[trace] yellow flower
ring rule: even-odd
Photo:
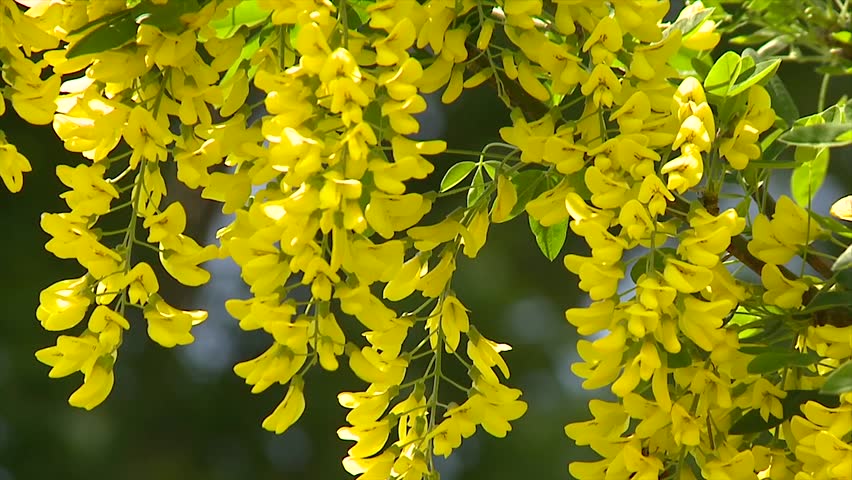
[[[766,264],[761,271],[761,279],[766,290],[763,295],[763,300],[768,304],[775,305],[781,308],[788,309],[798,308],[802,306],[802,296],[808,289],[808,285],[800,280],[790,280],[785,277],[776,265]]]
[[[816,240],[821,235],[823,231],[819,224],[812,218],[808,214],[802,207],[798,205],[788,196],[782,195],[777,202],[775,210],[771,223],[772,231],[776,238],[788,245],[807,245]]]
[[[122,315],[103,305],[98,305],[93,311],[88,323],[89,330],[99,334],[99,342],[101,347],[109,351],[115,350],[121,342],[122,330],[126,330],[130,328],[130,324]]]
[[[20,191],[23,185],[23,173],[30,172],[32,168],[28,160],[23,155],[19,153],[14,145],[5,142],[2,132],[0,132],[0,175],[7,189],[13,193]],[[0,96],[0,105],[4,101]]]
[[[103,402],[110,393],[114,383],[114,375],[112,366],[113,358],[109,356],[105,356],[98,359],[88,370],[84,372],[85,377],[83,385],[80,387],[70,396],[68,401],[70,405],[88,410],[92,409]]]
[[[139,262],[124,275],[124,281],[128,289],[129,302],[140,305],[144,305],[148,300],[151,295],[158,292],[159,286],[157,278],[150,265],[144,262]]]
[[[364,347],[360,350],[351,345],[347,345],[346,352],[349,357],[349,365],[351,369],[358,377],[366,382],[379,386],[399,385],[403,380],[408,364],[405,359],[399,358],[387,360],[383,359],[376,349],[369,347]]]
[[[592,62],[595,64],[610,64],[614,58],[616,53],[622,48],[622,39],[623,33],[617,21],[613,17],[606,16],[601,19],[590,33],[582,47],[583,52],[591,51]]]
[[[603,172],[598,166],[593,166],[586,169],[584,175],[584,179],[588,188],[592,193],[591,202],[596,206],[603,209],[612,209],[621,206],[626,202],[628,193],[630,189],[628,184],[622,175],[614,170]]]
[[[51,378],[61,378],[78,371],[89,371],[99,357],[99,343],[97,337],[89,332],[78,337],[62,335],[58,338],[55,346],[45,348],[36,352],[36,358],[41,362],[52,367],[48,375]]]
[[[598,64],[592,71],[589,77],[581,87],[581,94],[592,97],[592,104],[597,107],[604,106],[611,107],[613,103],[615,95],[621,92],[621,84],[618,78],[613,72],[610,67],[604,64]]]
[[[218,250],[213,244],[202,248],[191,237],[181,234],[171,237],[165,237],[160,244],[160,260],[167,272],[174,278],[183,284],[189,286],[199,286],[210,280],[210,273],[200,268],[198,265],[218,257]]]
[[[427,213],[431,206],[431,201],[419,194],[415,193],[403,195],[390,195],[375,191],[371,195],[370,202],[365,211],[365,217],[370,226],[383,238],[389,239],[397,232],[413,226]]]
[[[499,379],[491,368],[497,366],[504,378],[509,378],[510,374],[508,367],[501,355],[501,352],[510,351],[512,346],[494,342],[482,336],[475,328],[471,326],[468,333],[468,341],[466,349],[467,354],[484,380],[494,383],[499,383]]]
[[[614,317],[615,305],[612,300],[601,301],[593,302],[590,306],[581,308],[571,308],[565,311],[565,316],[567,321],[576,327],[579,334],[584,336],[593,335],[606,329],[611,328]]]
[[[728,454],[719,459],[709,460],[702,468],[702,475],[706,478],[752,479],[757,478],[754,473],[755,469],[755,461],[754,456],[751,450],[745,450],[732,455]]]
[[[130,165],[134,169],[141,158],[153,161],[165,161],[168,156],[166,147],[174,141],[174,137],[169,131],[165,116],[162,115],[157,119],[147,110],[141,106],[136,106],[129,114],[127,125],[123,133],[123,137],[133,152],[130,159]]]
[[[779,265],[784,264],[791,260],[798,250],[794,247],[781,242],[773,230],[771,221],[764,214],[758,214],[755,218],[752,227],[752,238],[749,242],[747,247],[749,252],[759,259],[769,264]]]
[[[300,418],[305,409],[305,401],[303,391],[304,387],[304,383],[300,377],[295,377],[291,382],[286,395],[282,401],[270,415],[263,420],[262,427],[265,429],[280,434],[284,432]]]
[[[191,327],[201,323],[207,318],[207,312],[198,310],[190,311],[179,310],[169,305],[156,294],[151,297],[149,302],[143,309],[144,316],[148,322],[148,333],[150,338],[164,347],[170,348],[176,345],[186,345],[193,342],[194,338],[190,332]]]
[[[672,434],[677,445],[698,446],[700,442],[701,426],[700,420],[691,416],[680,404],[676,403],[672,405],[671,416],[672,414]]]
[[[348,450],[348,456],[355,458],[367,458],[379,452],[384,446],[387,441],[390,431],[390,422],[386,419],[378,421],[349,427],[341,427],[337,432],[339,438],[343,440],[351,440],[357,443]]]
[[[466,228],[462,228],[460,232],[462,236],[463,253],[470,258],[474,258],[485,243],[490,223],[487,208],[480,208],[473,216],[470,220]]]
[[[691,115],[683,121],[672,145],[672,150],[676,150],[680,146],[685,143],[694,145],[700,152],[708,152],[711,148],[711,136],[707,129],[704,121],[696,115]]]
[[[349,456],[345,457],[342,462],[345,470],[353,476],[359,475],[357,478],[364,480],[391,478],[391,472],[397,456],[389,449],[381,454],[370,458],[357,458]]]
[[[441,329],[443,333],[447,352],[452,352],[457,350],[461,333],[466,333],[469,329],[469,323],[467,310],[455,296],[449,294],[443,301],[441,305],[440,321]]]
[[[573,273],[577,274],[580,278],[579,288],[588,292],[591,300],[604,300],[613,296],[617,291],[619,280],[624,277],[624,272],[619,266],[600,263],[596,259],[569,254],[565,256],[564,263],[567,269]]]
[[[92,300],[92,296],[89,290],[90,279],[87,275],[80,278],[60,281],[44,289],[39,296],[39,304],[36,314],[38,319],[46,330],[53,331],[65,330],[76,326],[84,317]]]
[[[715,21],[708,19],[701,23],[698,29],[685,37],[683,41],[683,46],[689,50],[706,51],[711,50],[719,43],[721,36],[715,29],[716,25]]]
[[[551,96],[545,86],[541,83],[539,81],[536,75],[536,72],[529,62],[523,61],[518,67],[518,80],[522,88],[533,97],[541,101],[548,101]]]
[[[186,224],[186,214],[182,204],[179,202],[172,202],[162,213],[153,215],[144,219],[143,227],[149,229],[148,241],[152,243],[160,242],[167,238],[174,237],[184,232]]]
[[[731,311],[736,304],[729,300],[721,300],[710,302],[705,302],[690,296],[684,298],[684,308],[679,317],[678,323],[681,331],[698,346],[706,351],[713,351],[716,346],[725,340],[725,331],[721,328],[723,320]]]
[[[365,424],[377,421],[384,413],[387,409],[391,398],[391,390],[383,388],[377,388],[372,386],[365,392],[360,392],[356,393],[348,392],[343,392],[337,395],[338,401],[342,407],[352,410],[347,414],[346,421],[353,425]]]
[[[681,194],[690,188],[698,184],[703,176],[703,160],[701,154],[701,150],[693,144],[687,143],[682,146],[680,156],[667,162],[661,169],[661,174],[667,174],[667,188]]]
[[[444,289],[449,281],[456,267],[455,260],[455,256],[450,249],[444,249],[439,261],[433,268],[426,273],[423,273],[418,282],[416,288],[422,292],[423,296],[430,298],[438,297]]]

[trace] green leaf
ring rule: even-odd
[[[667,368],[683,368],[691,366],[693,362],[693,357],[687,349],[685,344],[683,347],[678,353],[666,353],[667,359]]]
[[[845,44],[852,45],[852,32],[848,31],[842,31],[838,32],[832,32],[831,37],[840,42]]]
[[[663,271],[665,267],[665,258],[668,256],[675,255],[676,253],[675,249],[666,247],[667,248],[657,248],[655,251],[653,268],[657,271]],[[648,253],[636,259],[635,263],[631,270],[630,276],[634,283],[638,281],[642,274],[646,273],[648,264],[647,257]]]
[[[760,146],[762,154],[760,158],[761,165],[764,164],[770,164],[767,168],[773,168],[771,165],[788,146],[787,145],[777,141],[778,137],[785,131],[781,129],[776,129],[768,135],[761,141]]]
[[[702,80],[705,79],[709,72],[712,67],[708,60],[712,59],[708,56],[706,57],[695,57],[691,59],[690,64],[696,73]]]
[[[122,16],[130,14],[131,10],[120,10],[115,12],[98,18],[72,30],[67,35],[67,37],[73,37],[86,31],[90,30],[94,27],[110,21],[112,21]]]
[[[114,49],[123,46],[135,38],[137,29],[137,25],[132,11],[127,11],[122,15],[115,17],[96,28],[84,37],[71,45],[66,54],[66,58],[69,59],[84,55],[98,53]]]
[[[830,156],[828,148],[822,148],[818,149],[806,147],[797,147],[795,154],[795,158],[797,162],[802,162],[793,172],[791,178],[791,189],[793,197],[799,205],[809,205],[819,190],[823,183],[828,169]]]
[[[708,73],[704,83],[705,91],[709,94],[724,98],[728,96],[729,87],[738,74],[741,64],[740,57],[737,53],[729,51],[722,55],[715,63]]]
[[[783,81],[778,76],[772,76],[766,85],[767,90],[770,95],[772,107],[775,111],[777,115],[781,117],[785,121],[788,126],[792,125],[794,121],[800,117],[800,113],[789,91]]]
[[[679,19],[672,24],[666,29],[665,33],[666,37],[672,30],[677,29],[682,32],[683,36],[687,35],[697,28],[714,12],[714,8],[706,8],[708,9],[701,10],[688,17]]]
[[[502,162],[494,160],[488,160],[483,163],[483,168],[485,169],[485,173],[492,179],[496,179],[496,172],[501,168]]]
[[[837,308],[852,308],[852,291],[841,290],[835,291],[823,291],[817,294],[801,313],[811,313],[823,310],[827,310]]]
[[[257,0],[243,0],[234,7],[230,9],[226,16],[220,19],[210,22],[209,26],[216,31],[216,37],[223,39],[229,38],[235,34],[241,27],[246,27],[250,28],[263,22],[269,17],[270,11],[259,8]]]
[[[568,222],[567,220],[551,226],[544,227],[530,215],[529,218],[530,229],[535,237],[537,245],[548,260],[552,261],[557,257],[563,246],[567,235]]]
[[[198,11],[198,4],[197,0],[182,0],[169,2],[165,4],[154,4],[149,1],[144,1],[134,8],[135,20],[137,24],[145,23],[156,27],[164,32],[180,32],[184,30],[186,26],[181,22],[180,17],[186,13]]]
[[[483,194],[485,189],[483,173],[481,168],[477,168],[473,177],[470,188],[467,193],[467,206],[470,207],[474,205]]]
[[[760,82],[769,76],[774,74],[782,61],[779,59],[760,62],[755,66],[754,71],[746,79],[734,84],[727,93],[731,96],[737,95],[745,91],[752,86]],[[744,57],[743,62],[746,58],[751,58],[749,57]]]
[[[770,351],[756,356],[747,366],[747,372],[754,374],[763,374],[777,371],[790,366],[808,366],[820,360],[820,356],[814,352],[804,353],[796,351]]]
[[[845,250],[837,259],[830,269],[835,272],[849,268],[852,264],[852,245],[851,245],[845,249]]]
[[[841,236],[848,238],[852,238],[852,229],[849,227],[831,217],[822,216],[811,212],[811,217],[822,227]]]
[[[836,283],[841,287],[848,290],[852,290],[852,270],[847,269],[838,271],[834,276]]]
[[[583,170],[569,174],[568,179],[569,185],[574,189],[575,193],[579,195],[582,199],[588,202],[590,201],[592,194],[585,181],[585,171]]]
[[[838,147],[852,144],[852,123],[827,123],[823,124],[818,124],[794,127],[778,139],[782,142],[793,145],[820,148]]]
[[[454,187],[466,178],[473,170],[476,166],[476,163],[471,161],[462,161],[452,166],[445,174],[441,182],[440,191],[444,192]]]
[[[801,413],[800,406],[809,401],[815,401],[827,407],[832,408],[839,406],[839,400],[838,396],[822,394],[816,390],[789,390],[786,397],[781,400],[783,412],[782,418],[769,416],[767,422],[760,416],[759,409],[750,410],[731,426],[728,432],[729,435],[741,435],[766,431],[779,425],[783,422]]]
[[[833,371],[828,377],[820,392],[824,394],[830,394],[838,395],[852,391],[852,361],[847,361],[846,363]]]

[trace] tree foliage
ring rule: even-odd
[[[428,0],[174,0],[83,1],[0,0],[1,115],[8,104],[29,124],[51,124],[68,151],[82,155],[77,166],[56,166],[68,210],[41,216],[50,254],[79,262],[83,275],[55,283],[42,291],[36,316],[46,330],[61,333],[54,344],[35,353],[53,377],[84,376],[68,403],[89,410],[105,401],[115,382],[114,366],[126,335],[135,334],[129,311],[140,310],[150,339],[166,348],[193,343],[192,328],[208,318],[205,311],[176,309],[160,293],[165,275],[194,288],[212,280],[202,263],[228,257],[238,265],[252,297],[224,302],[242,330],[268,333],[268,350],[233,367],[255,394],[280,384],[283,400],[262,422],[262,428],[282,434],[311,407],[304,388],[316,370],[337,371],[342,361],[365,383],[364,391],[340,392],[338,402],[350,411],[337,436],[353,443],[342,467],[359,478],[438,478],[434,457],[449,455],[478,430],[503,438],[528,408],[520,390],[509,386],[508,345],[485,337],[452,285],[458,257],[477,258],[491,226],[525,214],[537,245],[550,261],[559,257],[568,234],[582,237],[590,251],[561,258],[591,302],[566,309],[566,320],[582,335],[573,371],[587,389],[609,387],[615,399],[590,401],[592,420],[566,425],[565,434],[599,454],[598,462],[572,462],[569,473],[580,479],[699,478],[846,478],[852,461],[852,297],[849,196],[832,206],[833,218],[815,212],[813,201],[825,180],[832,152],[852,143],[849,103],[844,98],[829,106],[826,92],[832,77],[852,74],[849,2],[752,1],[705,5],[697,1],[671,16],[666,0]],[[465,90],[490,87],[512,113],[497,142],[472,152],[417,135],[430,102],[456,103]],[[204,246],[187,234],[188,208],[166,191],[178,182],[217,204],[234,219],[217,233],[218,244]],[[801,116],[777,73],[782,61],[815,61],[824,75],[815,115]],[[20,191],[31,163],[0,133],[0,174],[9,192]],[[463,156],[430,191],[421,181],[436,176],[434,160],[445,153]],[[768,186],[772,175],[791,169],[791,196],[771,197]],[[732,44],[758,47],[717,52],[723,34]],[[468,378],[454,376],[450,363],[460,365]],[[778,160],[791,147],[793,162]]]

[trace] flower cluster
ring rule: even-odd
[[[43,214],[41,226],[51,237],[45,248],[59,258],[76,260],[84,271],[79,278],[60,281],[43,290],[36,316],[47,331],[78,330],[35,354],[55,378],[81,372],[84,382],[68,402],[89,409],[104,401],[114,384],[113,367],[123,338],[137,323],[127,309],[140,309],[150,339],[165,347],[188,344],[207,312],[173,308],[160,295],[161,270],[185,286],[203,286],[211,276],[200,264],[219,258],[233,258],[251,295],[224,303],[242,330],[269,333],[271,346],[233,369],[257,394],[278,383],[288,389],[261,426],[281,434],[306,410],[306,379],[314,367],[335,371],[343,361],[366,385],[363,391],[339,393],[348,424],[336,433],[352,444],[342,466],[358,478],[435,479],[434,456],[448,456],[479,428],[502,438],[528,409],[520,391],[505,384],[511,373],[502,355],[512,347],[487,338],[452,286],[458,255],[475,258],[486,242],[490,226],[526,213],[539,232],[566,225],[590,247],[587,255],[568,254],[563,262],[592,302],[566,311],[566,319],[582,335],[573,371],[587,389],[610,388],[616,400],[590,402],[592,420],[567,425],[566,435],[600,455],[600,461],[572,463],[569,471],[579,479],[699,478],[841,478],[849,463],[852,398],[818,396],[826,376],[852,357],[852,324],[803,320],[814,297],[830,298],[839,283],[815,262],[810,245],[832,236],[786,195],[773,203],[754,168],[777,121],[765,80],[778,66],[730,53],[714,64],[709,53],[721,39],[710,9],[692,2],[671,25],[662,23],[670,4],[665,0],[383,0],[378,2],[315,0],[259,0],[248,8],[238,0],[42,3],[25,11],[10,0],[0,0],[0,115],[8,98],[18,115],[33,124],[51,124],[68,151],[82,154],[81,164],[55,167],[69,211]],[[430,92],[440,92],[444,104],[487,82],[512,110],[511,124],[499,130],[502,141],[477,152],[451,150],[443,140],[415,140]],[[187,206],[167,196],[171,182],[179,182],[234,216],[217,234],[219,245],[202,246],[187,233]],[[18,191],[31,164],[0,134],[0,175],[10,192]],[[437,192],[414,191],[412,184],[436,172],[430,158],[450,151],[479,158],[452,166]],[[425,222],[435,202],[466,192],[465,205]],[[794,275],[786,264],[799,256],[822,276]],[[450,377],[449,360],[465,366],[469,383]],[[121,230],[103,231],[106,217],[125,219]],[[718,200],[726,195],[739,201],[722,211]],[[488,153],[494,145],[507,149],[506,156]],[[726,182],[745,191],[721,191]],[[355,328],[364,339],[346,337]]]

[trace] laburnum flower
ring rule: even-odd
[[[782,308],[789,309],[801,307],[803,294],[808,290],[808,285],[804,282],[800,280],[790,280],[784,275],[776,265],[766,264],[761,271],[761,279],[766,290],[763,296],[763,300],[768,304],[775,305]]]
[[[699,183],[704,174],[703,161],[700,148],[690,143],[686,143],[681,148],[681,156],[667,162],[661,169],[661,173],[667,175],[667,188],[681,194]]]
[[[804,247],[817,239],[822,234],[822,228],[807,213],[804,209],[796,204],[788,196],[781,196],[778,200],[772,220],[762,214],[758,214],[752,226],[752,239],[748,245],[749,252],[764,262],[776,265],[780,265],[786,263]]]
[[[165,118],[161,115],[159,119],[155,119],[151,112],[141,106],[136,106],[129,114],[127,125],[123,133],[123,137],[133,152],[130,159],[130,164],[133,169],[141,159],[156,161],[165,161],[167,157],[166,147],[174,141],[174,137],[169,131],[167,125],[163,125]]]
[[[283,400],[269,416],[265,418],[262,424],[264,429],[280,434],[284,432],[298,420],[305,410],[304,387],[304,383],[300,376],[292,379],[287,392]]]
[[[591,50],[590,55],[594,64],[610,64],[622,47],[623,43],[623,34],[619,23],[614,17],[606,16],[599,21],[595,27],[589,34],[582,47],[583,53]]]
[[[620,279],[624,278],[624,273],[623,269],[616,265],[602,263],[593,258],[584,257],[571,254],[565,256],[564,263],[567,269],[580,277],[579,288],[588,292],[592,300],[603,300],[612,297],[616,293]]]
[[[78,371],[85,371],[91,368],[98,357],[99,351],[99,343],[96,335],[89,332],[78,337],[65,335],[59,336],[55,346],[45,348],[36,352],[36,359],[52,368],[48,374],[49,378],[62,378]]]
[[[191,238],[182,234],[164,238],[160,243],[160,261],[169,274],[184,285],[198,286],[203,284],[210,280],[210,273],[198,266],[198,265],[218,257],[218,250],[214,245],[200,246]]]
[[[581,93],[587,97],[591,96],[593,105],[597,107],[603,106],[607,107],[611,107],[614,101],[614,97],[621,92],[621,83],[610,67],[605,64],[598,64],[592,71],[589,77],[581,86]]]
[[[349,357],[349,365],[353,372],[360,378],[366,382],[379,386],[399,385],[403,379],[409,362],[403,358],[396,358],[385,360],[377,350],[371,347],[363,347],[361,350],[349,343],[346,348],[346,352]]]
[[[772,219],[771,224],[772,231],[781,241],[791,245],[807,245],[816,240],[823,232],[822,228],[808,213],[805,209],[798,205],[788,196],[782,195],[778,199]]]
[[[445,341],[445,347],[448,352],[452,352],[457,350],[461,333],[466,333],[469,329],[469,322],[466,308],[461,303],[457,297],[450,295],[445,298],[441,304],[441,310],[439,316],[441,328]]]
[[[502,223],[509,220],[512,212],[518,200],[516,188],[509,178],[504,175],[498,175],[497,182],[497,194],[491,212],[491,221],[494,223]]]
[[[23,186],[23,173],[30,172],[32,168],[27,158],[17,151],[15,146],[6,142],[3,133],[0,131],[0,175],[7,189],[13,193],[19,192]],[[0,104],[4,103],[2,97],[0,97]]]
[[[52,331],[66,330],[75,326],[83,319],[93,299],[93,295],[89,288],[91,280],[87,275],[76,279],[64,280],[51,285],[41,292],[39,298],[40,302],[36,314],[37,318],[45,329]]]
[[[190,311],[183,311],[168,305],[159,295],[155,294],[149,298],[149,303],[144,306],[143,313],[148,323],[148,333],[151,339],[163,346],[169,348],[179,345],[186,345],[193,342],[194,338],[190,332],[192,327],[201,323],[207,318],[207,312],[198,310]]]
[[[755,473],[755,461],[753,453],[750,449],[733,454],[721,451],[721,458],[715,458],[706,462],[700,471],[706,478],[722,478],[750,480],[759,478]]]
[[[698,27],[698,28],[686,36],[683,41],[683,46],[689,49],[700,51],[712,50],[720,41],[721,35],[715,31],[716,22],[706,18]],[[685,8],[678,14],[678,19],[688,18],[697,14],[706,9],[702,1],[696,1]]]
[[[60,195],[74,212],[82,216],[101,215],[105,214],[109,211],[111,201],[120,197],[114,185],[103,179],[106,170],[106,166],[102,164],[95,164],[91,166],[80,164],[73,168],[66,165],[57,166],[56,173],[61,182],[73,190],[60,194]]]
[[[98,358],[88,370],[84,371],[84,381],[83,385],[73,392],[68,401],[70,405],[88,410],[90,410],[102,403],[110,393],[114,384],[113,359],[110,355]]]

